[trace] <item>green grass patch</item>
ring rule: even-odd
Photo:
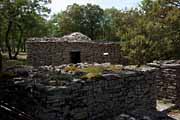
[[[70,66],[68,66],[64,68],[65,72],[79,72],[81,70],[79,68],[74,65]]]
[[[2,73],[4,72],[0,73],[0,80],[5,80],[10,79],[16,76],[15,74],[9,73]]]
[[[81,69],[81,71],[87,73],[85,75],[81,76],[81,79],[88,80],[97,80],[102,79],[102,72],[105,70],[104,67],[100,66],[89,66],[89,67]]]
[[[107,67],[106,68],[107,71],[111,71],[117,73],[123,70],[123,68],[124,67],[120,66],[111,65]]]
[[[89,73],[100,74],[106,69],[104,67],[98,66],[89,66],[89,67],[81,69],[82,72]]]
[[[9,59],[7,54],[4,54],[2,55],[3,59],[2,58],[3,64],[3,69],[5,69],[11,67],[23,65],[27,65],[28,64],[27,61],[26,57],[23,57],[27,54],[25,53],[21,53],[18,58],[19,59],[13,60],[11,60]]]

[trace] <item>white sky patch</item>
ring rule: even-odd
[[[138,3],[139,4],[141,0],[52,0],[52,3],[47,6],[50,8],[51,8],[51,15],[62,11],[63,10],[65,10],[68,5],[73,5],[71,4],[76,3],[82,5],[86,5],[87,3],[96,4],[100,6],[100,7],[104,9],[106,8],[110,8],[114,7],[118,9],[122,9],[129,8],[127,9],[134,7],[132,8],[138,7]]]

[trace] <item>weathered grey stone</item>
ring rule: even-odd
[[[71,52],[75,51],[79,51],[80,53],[80,62],[84,62],[93,63],[93,62],[102,63],[109,62],[114,64],[115,63],[120,63],[122,62],[122,58],[120,49],[120,45],[117,43],[103,43],[95,42],[91,41],[88,37],[79,33],[74,33],[70,35],[62,37],[63,38],[30,38],[27,42],[27,58],[29,63],[34,66],[51,65],[55,66],[72,62],[71,59]],[[105,55],[106,52],[109,55]]]
[[[174,103],[176,103],[177,106],[180,106],[180,65],[178,60],[168,60],[164,61],[155,61],[152,63],[150,63],[147,65],[160,68],[158,73],[156,77],[157,85],[158,100],[159,99],[165,99]]]
[[[90,80],[86,81],[81,79],[69,81],[67,86],[57,86],[42,84],[43,79],[38,81],[32,86],[33,92],[31,93],[37,93],[31,95],[35,98],[40,98],[37,100],[41,103],[43,103],[42,106],[46,106],[43,111],[40,108],[35,111],[39,111],[38,117],[42,117],[43,120],[66,120],[70,119],[75,120],[104,120],[110,118],[112,119],[120,114],[124,113],[128,113],[136,109],[142,109],[146,111],[156,110],[156,92],[155,81],[154,77],[156,73],[152,67],[152,72],[149,67],[149,69],[145,69],[136,71],[135,70],[131,71],[123,71],[119,73],[113,74],[104,74],[104,79],[98,80]],[[132,116],[125,117],[127,116],[119,115],[121,116],[117,120],[132,120],[137,120]],[[44,69],[48,68],[51,72],[52,67],[45,67]],[[43,70],[42,67],[39,69]],[[53,68],[58,68],[57,66]]]

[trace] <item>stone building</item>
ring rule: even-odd
[[[106,42],[107,43],[101,42],[95,42],[86,36],[80,33],[76,32],[61,38],[30,38],[27,42],[27,47],[28,61],[31,65],[35,66],[46,65],[57,65],[71,63],[77,63],[84,62],[91,63],[95,62],[100,63],[109,62],[113,64],[121,63],[121,54],[120,47],[118,43]]]

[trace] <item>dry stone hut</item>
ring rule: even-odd
[[[95,62],[100,63],[109,62],[114,64],[116,63],[120,63],[121,54],[119,44],[117,43],[109,43],[95,42],[86,36],[80,33],[76,32],[61,38],[31,38],[27,41],[28,61],[31,65],[35,66],[46,65],[57,65],[71,63],[77,63],[84,62],[91,63]]]

